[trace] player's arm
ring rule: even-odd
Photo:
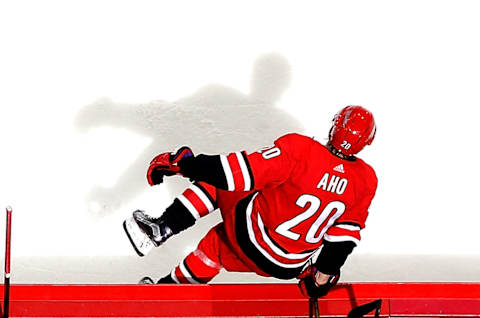
[[[373,194],[365,197],[359,201],[354,209],[345,213],[328,229],[323,238],[323,246],[315,264],[316,268],[322,273],[328,275],[334,275],[338,273],[348,257],[356,246],[360,243],[361,237],[360,233],[365,224],[368,213],[368,208],[370,204]]]
[[[337,242],[333,243],[326,241],[324,241],[323,247],[314,265],[311,266],[307,271],[308,274],[302,276],[299,283],[300,289],[306,296],[315,297],[322,297],[326,295],[332,287],[336,285],[340,277],[340,270],[349,255],[355,246],[355,243],[351,242]]]
[[[316,268],[322,273],[328,275],[334,275],[340,272],[341,267],[343,266],[346,260],[356,246],[356,244],[350,241],[340,242],[334,242],[324,241],[323,247],[315,263]]]
[[[160,166],[160,168],[150,166],[147,176],[150,182],[153,178],[148,174],[166,168],[174,174],[179,174],[194,181],[203,181],[218,188],[231,191],[246,191],[263,188],[266,184],[277,183],[282,183],[289,175],[293,165],[288,154],[288,135],[278,139],[272,147],[250,154],[243,151],[239,152],[234,152],[227,155],[208,155],[202,154],[195,156],[186,156],[182,157],[170,167],[165,164],[160,165],[153,163],[156,166]],[[168,175],[161,171],[163,175]]]
[[[360,233],[361,229],[365,226],[365,221],[368,214],[368,208],[375,193],[376,187],[376,178],[374,178],[372,183],[367,183],[364,188],[369,189],[364,193],[364,197],[357,203],[354,209],[349,211],[340,217],[328,230],[324,236],[323,245],[322,249],[315,263],[309,270],[315,274],[302,277],[299,284],[300,288],[304,294],[313,297],[320,297],[325,296],[328,292],[339,280],[341,269],[348,257],[359,243],[361,238]]]
[[[365,181],[360,197],[352,208],[347,210],[325,233],[323,239],[323,247],[316,262],[317,270],[330,275],[339,272],[346,260],[356,246],[359,245],[361,238],[361,230],[365,227],[365,223],[368,215],[368,210],[376,191],[377,180],[375,176],[370,179]]]
[[[248,157],[246,153],[243,151],[231,153],[227,155],[208,155],[202,154],[191,158],[187,158],[179,162],[180,172],[183,176],[195,181],[203,181],[216,187],[224,190],[233,191],[248,191],[254,189],[254,181]]]

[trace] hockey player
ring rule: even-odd
[[[219,208],[224,221],[212,228],[200,242],[196,250],[191,253],[168,275],[160,279],[157,283],[207,283],[223,268],[228,271],[247,272],[284,279],[299,278],[302,292],[312,297],[324,296],[339,279],[340,269],[360,239],[360,232],[365,226],[369,206],[376,190],[377,180],[374,170],[355,155],[374,140],[376,128],[372,113],[360,106],[346,106],[335,115],[327,144],[323,145],[311,138],[296,134],[288,134],[277,139],[272,146],[254,153],[236,152],[225,155],[194,155],[189,147],[183,147],[174,153],[162,153],[151,161],[147,174],[148,183],[153,186],[162,182],[164,177],[177,174],[190,179],[194,183],[176,199],[159,218],[153,218],[139,210],[133,212],[133,216],[124,222],[124,228],[136,252],[141,256],[145,255],[153,248],[161,245],[170,237],[192,226],[196,220]],[[320,252],[314,264],[312,258],[320,248]]]

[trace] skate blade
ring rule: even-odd
[[[142,257],[146,255],[155,247],[154,243],[150,239],[141,229],[135,221],[133,217],[130,217],[123,222],[123,226],[129,240],[137,254]]]

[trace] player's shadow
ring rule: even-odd
[[[195,92],[174,102],[156,101],[145,104],[130,104],[120,103],[104,98],[82,108],[75,117],[75,127],[84,132],[92,128],[103,127],[121,128],[151,138],[152,142],[139,154],[135,161],[124,169],[114,185],[110,188],[96,187],[92,188],[87,198],[88,203],[96,202],[104,208],[99,214],[105,214],[116,209],[121,205],[133,199],[147,189],[145,174],[149,162],[156,155],[163,152],[172,151],[182,145],[189,145],[195,153],[217,154],[240,150],[254,151],[261,147],[271,145],[274,140],[285,133],[303,131],[302,125],[293,117],[275,105],[289,86],[291,81],[291,68],[285,57],[275,53],[269,53],[258,57],[253,66],[250,91],[247,95],[232,88],[217,84],[206,85]],[[184,185],[174,178],[170,178],[167,183],[170,195],[176,195]]]

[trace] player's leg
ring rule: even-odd
[[[244,264],[253,272],[261,276],[269,277],[270,276],[259,268],[255,261],[248,257],[244,250],[240,245],[237,239],[238,235],[237,231],[244,231],[244,228],[237,229],[237,213],[239,208],[242,209],[243,203],[246,199],[248,203],[250,197],[253,191],[247,192],[230,192],[221,190],[217,190],[217,204],[222,216],[223,222],[223,226],[227,243],[230,247],[233,254]]]
[[[251,269],[244,264],[236,255],[228,244],[228,242],[222,222],[209,231],[199,244],[196,250],[191,253],[176,267],[167,275],[159,280],[158,283],[171,283],[196,284],[207,283],[215,277],[223,267],[226,271],[247,272],[251,272]],[[152,279],[143,281],[143,283],[153,283]]]
[[[209,214],[217,208],[216,197],[216,188],[203,182],[194,183],[175,199],[172,203],[159,218],[154,218],[147,215],[144,211],[138,210],[134,212],[131,218],[127,219],[124,223],[125,230],[136,252],[141,256],[148,254],[153,248],[161,245],[170,237],[192,226],[200,218]]]

